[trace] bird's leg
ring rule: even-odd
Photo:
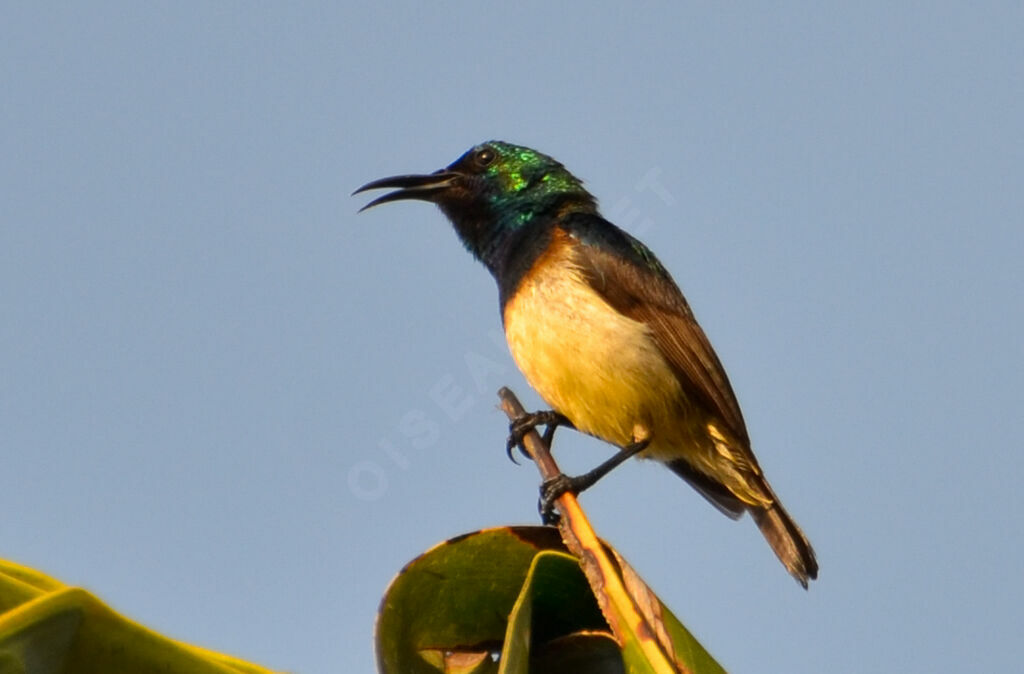
[[[521,453],[527,458],[531,458],[522,443],[523,437],[537,426],[543,424],[546,428],[542,438],[546,446],[550,447],[555,430],[559,426],[565,426],[569,428],[575,428],[571,422],[563,415],[553,410],[543,410],[524,414],[511,421],[509,429],[509,435],[506,447],[506,451],[510,459],[516,463],[513,453],[513,449],[518,446]]]
[[[540,496],[538,507],[544,524],[556,524],[559,518],[554,509],[554,502],[564,493],[572,493],[577,495],[592,486],[613,469],[625,461],[646,449],[650,442],[648,438],[631,443],[623,448],[614,455],[590,471],[581,475],[573,477],[562,474],[544,481],[540,488]]]

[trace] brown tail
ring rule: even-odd
[[[813,548],[801,530],[785,510],[768,483],[761,475],[751,476],[760,491],[772,505],[766,507],[746,504],[734,495],[725,485],[697,470],[684,460],[680,459],[667,463],[670,468],[693,486],[697,491],[722,512],[733,519],[739,518],[748,509],[760,530],[780,560],[799,583],[806,589],[809,580],[817,577],[818,567]]]
[[[765,538],[779,559],[797,581],[806,589],[809,580],[817,578],[818,566],[812,546],[799,527],[785,510],[776,497],[773,504],[767,507],[750,506],[749,509],[754,520]]]

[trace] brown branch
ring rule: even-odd
[[[568,549],[576,556],[613,634],[621,646],[625,645],[631,633],[637,637],[637,643],[656,673],[679,674],[681,664],[665,652],[666,645],[659,638],[659,631],[653,628],[634,599],[626,590],[617,564],[612,561],[587,519],[574,494],[566,493],[555,500],[561,517],[558,524],[561,536]],[[523,437],[523,445],[537,466],[545,482],[562,473],[537,431],[531,431]],[[525,410],[510,389],[503,387],[498,392],[502,409],[511,421],[525,414]]]

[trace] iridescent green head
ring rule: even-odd
[[[583,188],[581,181],[573,175],[560,163],[549,156],[529,148],[498,141],[492,141],[473,147],[445,170],[467,177],[467,187],[482,197],[500,220],[505,213],[514,217],[505,224],[513,226],[528,221],[536,214],[546,212],[547,207],[562,202],[583,201],[592,205],[595,199]]]
[[[427,175],[402,175],[375,181],[361,187],[357,192],[379,188],[394,187],[399,189],[370,202],[364,209],[394,200],[415,199],[436,203],[451,221],[467,248],[479,258],[485,259],[507,234],[541,218],[552,218],[579,211],[596,212],[596,200],[583,187],[582,182],[551,157],[529,148],[498,141],[490,141],[475,146],[446,168]]]

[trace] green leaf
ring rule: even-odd
[[[629,633],[622,646],[614,639],[577,559],[566,552],[556,529],[549,527],[504,527],[475,532],[446,541],[413,560],[394,578],[382,601],[377,627],[377,664],[383,674],[435,674],[439,672],[466,674],[540,674],[579,671],[613,674],[656,671],[639,647],[640,639],[656,639],[679,671],[695,674],[718,673],[723,671],[615,551],[612,566],[620,576],[629,598],[637,606],[651,630],[641,635]]]
[[[725,674],[725,671],[681,623],[671,611],[644,582],[623,557],[611,547],[606,545],[606,549],[612,554],[627,592],[637,606],[666,652],[680,671],[695,674]],[[624,654],[625,661],[632,667],[641,667],[646,660],[637,650],[626,648]]]
[[[486,654],[495,668],[481,671],[525,672],[523,662],[528,663],[533,645],[585,630],[608,630],[574,558],[566,554],[556,529],[552,527],[504,527],[480,531],[446,541],[409,563],[393,581],[382,602],[377,628],[378,666],[382,672],[398,674],[452,672],[450,661],[455,655],[468,659]]]
[[[563,674],[567,672],[585,672],[589,674],[623,674],[627,671],[618,645],[609,632],[603,631],[568,635],[539,646],[532,655],[531,668],[532,674]]]
[[[0,672],[31,674],[105,674],[111,672],[130,674],[159,671],[165,674],[270,674],[270,670],[226,656],[168,639],[116,613],[86,591],[64,585],[31,569],[0,560]]]
[[[602,630],[610,639],[605,622],[574,557],[562,552],[544,551],[535,556],[509,618],[499,674],[525,674],[529,672],[564,671],[559,669],[547,670],[539,668],[531,650],[531,644],[549,645],[553,642],[585,630]],[[547,659],[554,661],[559,654],[558,649],[548,648],[545,652]],[[616,648],[612,656],[621,671],[621,657]],[[575,652],[580,650],[580,643],[576,642]]]

